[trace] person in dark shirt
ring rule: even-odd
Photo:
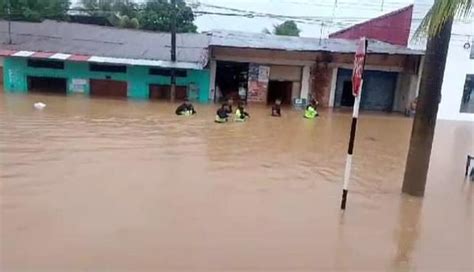
[[[229,98],[223,105],[225,108],[228,114],[232,114],[233,112],[232,106],[233,104],[233,99],[231,98]]]
[[[217,111],[216,113],[215,122],[218,123],[224,123],[228,121],[229,116],[228,109],[224,103]]]
[[[175,113],[178,115],[190,116],[196,114],[196,112],[192,104],[186,99],[176,110]]]
[[[281,117],[281,101],[280,99],[276,99],[274,105],[272,107],[272,111],[271,116],[276,117]]]

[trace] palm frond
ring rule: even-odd
[[[447,21],[456,18],[462,18],[466,17],[471,16],[471,12],[473,8],[473,0],[435,0],[433,5],[423,19],[420,25],[415,32],[414,36],[415,38],[419,37],[423,35],[427,35],[431,37],[437,35],[441,29]]]

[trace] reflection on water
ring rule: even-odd
[[[397,253],[394,259],[395,266],[404,269],[402,270],[407,270],[411,264],[411,258],[419,235],[420,225],[419,227],[422,205],[422,200],[417,198],[407,198],[408,199],[403,199],[400,202],[398,217],[398,228],[395,232],[395,240],[397,243]]]
[[[463,170],[466,154],[474,151],[472,123],[438,122],[426,196],[423,201],[400,195],[400,188],[412,120],[395,115],[362,114],[355,147],[354,174],[346,213],[340,214],[339,205],[351,113],[323,111],[321,118],[312,121],[301,118],[301,112],[285,109],[282,118],[271,118],[269,109],[262,106],[248,106],[252,117],[248,123],[213,124],[216,105],[196,105],[198,115],[188,118],[174,116],[175,104],[94,99],[75,97],[6,95],[0,94],[1,268],[7,271],[62,271],[79,270],[98,271],[217,270],[374,270],[409,269],[472,270],[472,185],[464,181]],[[35,111],[31,105],[41,100],[48,105],[43,111]]]

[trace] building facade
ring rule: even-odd
[[[34,57],[17,57],[11,56],[4,59],[4,68],[7,72],[4,76],[4,90],[14,93],[25,93],[29,91],[38,92],[46,91],[61,94],[81,94],[89,96],[118,97],[140,99],[169,99],[170,69],[145,66],[114,64],[101,64],[92,62],[52,60]],[[209,87],[209,73],[207,69],[199,70],[181,69],[176,71],[177,99],[187,98],[202,102],[208,102],[207,94]]]
[[[343,39],[324,39],[289,37],[284,37],[264,34],[222,31],[212,32],[210,43],[210,61],[211,85],[210,96],[216,101],[229,96],[246,99],[252,102],[271,103],[278,98],[288,105],[298,99],[308,100],[314,98],[324,107],[352,107],[354,101],[351,89],[351,79],[354,54],[358,41]],[[374,40],[370,40],[368,48],[369,52],[366,65],[365,83],[362,95],[361,108],[367,110],[404,112],[415,97],[419,78],[419,67],[423,52]]]
[[[347,39],[326,39],[287,37],[254,33],[215,31],[204,34],[178,34],[177,62],[170,62],[170,38],[169,34],[120,29],[106,27],[47,21],[41,23],[12,23],[14,44],[6,44],[6,38],[2,33],[2,47],[0,55],[3,59],[4,91],[18,93],[48,91],[67,95],[74,94],[141,99],[169,99],[171,68],[177,76],[176,99],[188,98],[200,102],[218,102],[230,98],[256,103],[271,104],[278,98],[285,104],[304,103],[311,99],[317,99],[322,107],[352,107],[354,102],[351,90],[351,78],[354,54],[357,47],[357,40]],[[423,52],[375,40],[369,40],[364,89],[362,95],[361,108],[365,110],[404,112],[416,95],[419,78],[419,68]]]
[[[60,22],[45,21],[41,23],[12,22],[12,44],[8,44],[6,34],[2,30],[0,55],[2,59],[3,75],[3,87],[5,91],[14,93],[37,92],[52,92],[60,94],[80,94],[89,96],[123,97],[137,99],[170,99],[170,81],[171,69],[175,69],[176,79],[176,99],[188,99],[203,102],[208,102],[209,74],[207,67],[208,36],[201,34],[178,34],[177,62],[170,62],[170,35],[166,34]],[[6,27],[6,22],[0,22],[0,28]]]
[[[474,121],[474,93],[473,89],[474,81],[474,59],[471,53],[474,43],[474,21],[472,16],[467,18],[461,19],[457,18],[453,24],[446,65],[443,81],[441,100],[439,107],[438,116],[439,119],[455,120],[470,121]],[[411,36],[414,32],[418,27],[420,22],[419,18],[424,17],[434,1],[432,0],[416,0],[414,4],[414,13],[421,17],[413,19],[411,26]],[[426,46],[426,40],[411,39],[409,47],[415,49],[424,49]]]

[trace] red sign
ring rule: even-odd
[[[355,97],[359,95],[359,91],[361,86],[362,81],[365,62],[366,57],[367,45],[367,41],[364,36],[360,41],[359,41],[355,56],[354,63],[354,68],[352,78],[352,86],[353,94]]]

